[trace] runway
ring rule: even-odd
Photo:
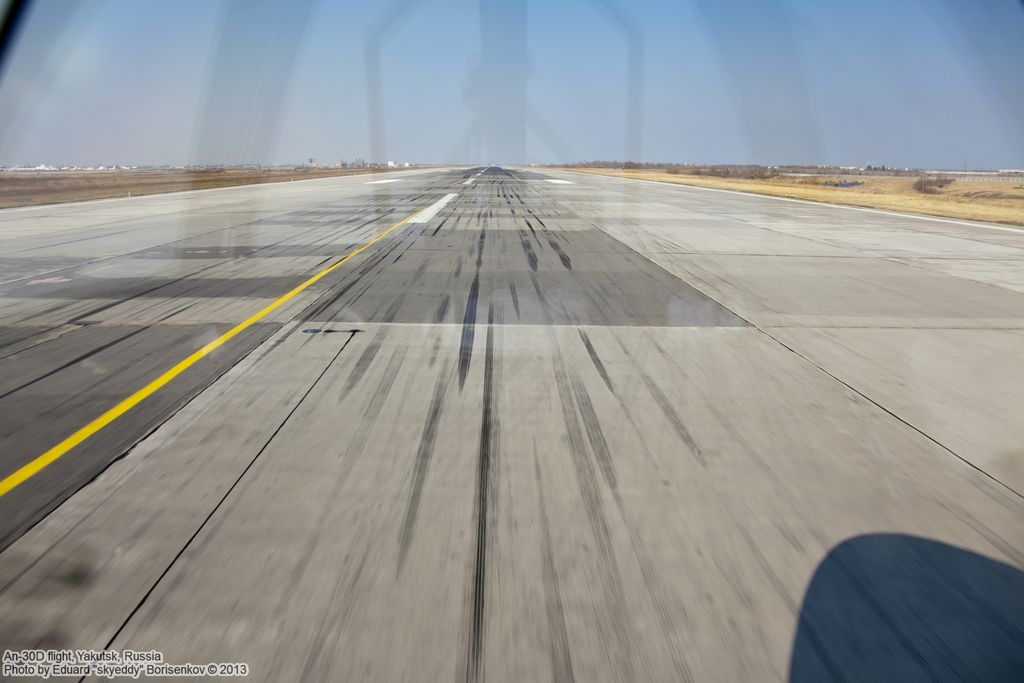
[[[253,680],[659,680],[871,680],[893,675],[857,642],[862,633],[890,632],[902,680],[944,680],[984,673],[989,651],[1024,668],[1024,582],[1024,248],[1024,232],[1009,228],[532,168],[479,167],[419,170],[0,211],[0,478],[0,639],[4,647],[157,649],[171,662],[247,662]],[[915,585],[948,611],[924,618],[912,598]],[[976,643],[946,622],[980,634]]]

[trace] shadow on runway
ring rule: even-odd
[[[821,681],[898,681],[902,683],[930,681],[1024,682],[1024,572],[1008,565],[959,548],[921,538],[895,534],[857,536],[836,547],[817,568],[803,601],[790,664],[789,683],[817,683]]]

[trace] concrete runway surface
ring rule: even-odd
[[[402,172],[0,211],[0,476],[10,477],[200,348],[413,213],[426,209],[300,291],[0,497],[0,647],[158,649],[169,662],[247,662],[251,680],[508,681],[718,681],[1001,680],[1024,668],[1024,232],[1009,228],[546,170],[486,168]]]

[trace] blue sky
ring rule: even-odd
[[[538,162],[628,158],[701,163],[829,163],[961,168],[1024,168],[1024,4],[1016,0],[864,0],[853,2],[786,0],[677,0],[673,2],[609,0],[398,0],[378,3],[296,0],[291,3],[109,0],[38,0],[27,18],[0,85],[0,163],[69,164],[283,163],[377,157],[416,162]],[[367,54],[379,59],[379,76],[368,81]]]

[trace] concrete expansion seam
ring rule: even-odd
[[[175,555],[106,643],[103,649],[110,649],[116,640],[154,592],[182,556],[203,530],[246,475],[327,373],[358,333],[358,330],[350,330],[348,337],[321,372],[271,434],[250,461],[227,489],[200,524]],[[263,343],[270,343],[272,338]]]
[[[651,258],[619,240],[592,221],[587,222],[641,257],[687,285],[693,287],[713,301],[738,317],[750,326],[802,360],[841,384],[868,402],[938,446],[968,466],[1017,497],[1024,500],[1024,492],[1018,491],[1000,479],[975,464],[923,430],[841,379],[764,329],[723,304],[701,288],[684,280],[680,276],[665,269]]]

